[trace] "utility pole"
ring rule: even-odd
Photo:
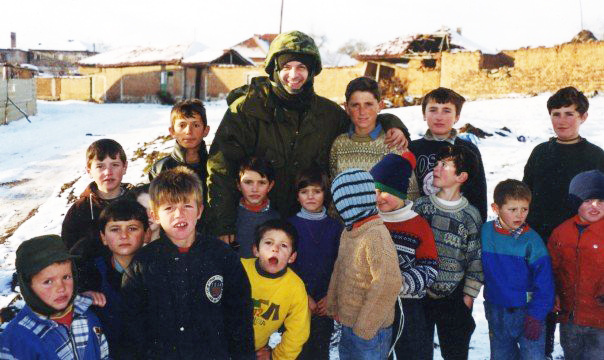
[[[284,0],[281,0],[281,5],[280,20],[279,31],[279,35],[282,31],[282,22],[283,14]]]
[[[584,30],[583,17],[582,4],[582,0],[579,0],[580,10],[580,16],[581,26],[581,30]]]

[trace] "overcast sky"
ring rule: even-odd
[[[568,41],[581,30],[581,5],[583,17],[583,27],[592,31],[601,40],[604,34],[604,0],[414,0],[284,0],[283,31],[298,30],[326,37],[328,47],[336,49],[348,40],[360,40],[373,45],[401,36],[421,32],[432,32],[445,25],[453,29],[460,27],[464,36],[476,43],[492,49],[513,49],[525,46],[550,46]],[[89,43],[101,43],[111,46],[181,43],[195,40],[214,48],[226,48],[255,34],[279,32],[281,0],[100,0],[23,0],[1,2],[0,47],[10,43],[10,32],[16,32],[18,45],[24,47],[35,42],[63,39],[74,39]]]

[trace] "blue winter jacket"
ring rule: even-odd
[[[88,360],[109,359],[108,345],[98,319],[88,308],[92,304],[92,300],[86,297],[77,296],[74,300],[74,317],[70,328],[35,313],[26,305],[8,325],[5,331],[0,334],[0,359],[11,359],[28,360],[41,359],[50,360],[54,359],[67,360],[75,359],[80,360]]]
[[[484,298],[488,303],[507,308],[527,307],[528,314],[540,320],[544,320],[546,315],[553,308],[554,298],[554,284],[550,256],[540,236],[532,229],[527,226],[516,240],[505,230],[496,228],[493,220],[482,225],[481,235],[482,247],[482,257],[484,280]]]

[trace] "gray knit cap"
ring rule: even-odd
[[[342,218],[347,229],[351,229],[353,224],[358,221],[373,215],[377,214],[375,189],[374,180],[369,172],[358,169],[348,169],[335,177],[332,183],[331,191],[334,204],[338,212]]]

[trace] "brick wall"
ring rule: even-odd
[[[593,43],[567,44],[549,48],[526,48],[503,52],[513,59],[513,66],[489,70],[480,69],[481,54],[477,52],[449,53],[443,53],[442,62],[441,86],[450,87],[470,98],[484,98],[501,97],[512,93],[525,94],[548,92],[553,92],[565,86],[574,86],[585,92],[604,91],[604,42],[591,42]]]

